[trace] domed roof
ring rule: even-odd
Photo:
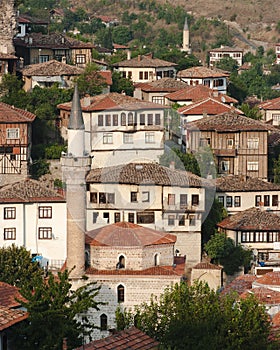
[[[176,236],[168,233],[155,230],[148,228],[143,227],[139,225],[127,222],[120,222],[109,225],[93,230],[86,232],[86,244],[98,246],[106,246],[125,247],[134,246],[141,247],[153,245],[170,244],[174,244],[176,241]]]

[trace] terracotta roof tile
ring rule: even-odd
[[[75,75],[79,75],[83,73],[84,69],[74,66],[60,62],[56,60],[50,60],[50,61],[42,63],[37,64],[33,64],[23,69],[22,72],[23,76],[30,76],[34,75],[39,76],[55,76],[66,75],[70,76]]]
[[[97,183],[101,182],[106,183],[133,184],[147,184],[164,185],[168,186],[172,185],[186,187],[202,187],[205,183],[203,179],[189,172],[179,170],[175,170],[162,166],[157,163],[149,163],[131,163],[123,165],[101,168],[91,169],[85,180],[89,183]]]
[[[22,310],[16,309],[10,309],[6,307],[0,306],[0,331],[2,331],[10,327],[15,324],[20,322],[25,319],[28,318],[28,313]]]
[[[10,285],[4,282],[0,282],[0,305],[4,307],[12,308],[19,307],[21,304],[15,299],[24,300],[19,291],[17,287]]]
[[[222,294],[228,294],[233,292],[237,292],[240,295],[245,291],[252,288],[253,281],[254,282],[257,278],[257,277],[253,275],[246,274],[237,277],[229,284],[223,289]]]
[[[266,231],[280,231],[280,217],[277,215],[254,207],[243,211],[227,217],[216,226],[226,229],[245,231],[251,230]]]
[[[267,305],[269,304],[271,305],[276,304],[280,304],[280,292],[278,291],[272,290],[268,288],[262,287],[258,287],[260,288],[254,288],[243,292],[240,296],[241,298],[245,298],[249,296],[251,294],[253,294],[258,301]]]
[[[211,97],[209,97],[204,99],[197,102],[195,102],[189,105],[180,107],[177,111],[181,114],[188,115],[202,115],[206,114],[211,116],[215,116],[219,114],[228,112],[233,113],[235,113],[239,115],[244,113],[242,111],[234,107],[218,101],[218,100]]]
[[[107,85],[112,85],[113,81],[112,83],[112,72],[109,70],[105,71],[99,71],[100,76],[103,77]]]
[[[216,185],[216,192],[224,192],[228,191],[233,192],[240,192],[263,191],[280,191],[280,184],[273,183],[256,178],[247,177],[235,175],[229,175],[218,178],[213,181]]]
[[[172,78],[164,78],[148,83],[141,83],[135,84],[136,89],[137,87],[141,88],[142,91],[149,92],[166,92],[177,91],[186,87],[187,85],[186,83],[176,80]]]
[[[216,48],[209,50],[209,52],[243,52],[243,49],[235,47],[224,46],[220,46],[222,47]]]
[[[112,224],[87,232],[86,235],[86,243],[89,244],[104,246],[123,246],[121,247],[130,246],[137,246],[141,247],[153,245],[168,244],[174,244],[176,241],[176,236],[168,233],[154,230],[149,228],[145,228],[139,225],[127,222],[120,222]]]
[[[25,180],[2,186],[0,189],[0,203],[14,203],[37,202],[65,202],[65,198],[59,194],[53,189],[48,187],[40,181],[29,179]]]
[[[280,110],[280,97],[278,97],[271,100],[268,100],[258,105],[259,110],[260,109],[267,110]]]
[[[256,280],[256,285],[276,286],[280,286],[280,271],[276,271],[272,272],[269,272],[264,275]]]
[[[229,73],[221,70],[215,69],[211,69],[206,67],[200,66],[196,66],[198,67],[192,67],[178,72],[177,75],[178,78],[205,78],[224,77],[229,77]]]
[[[280,327],[280,311],[277,313],[276,313],[272,319],[272,323],[275,327],[276,326]]]
[[[0,102],[0,123],[28,123],[33,122],[36,117],[34,114],[25,110],[20,109],[10,105]]]
[[[223,267],[207,262],[201,262],[192,267],[192,269],[199,269],[216,270],[221,270],[222,268]]]
[[[134,58],[115,63],[113,66],[118,67],[148,67],[152,68],[161,67],[175,67],[178,65],[174,63],[173,63],[163,60],[157,58],[153,58],[149,55],[138,55],[140,56]]]

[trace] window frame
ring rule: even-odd
[[[51,219],[52,217],[52,206],[39,206],[38,209],[38,217],[41,219]]]
[[[8,240],[16,240],[16,229],[15,227],[12,227],[8,228],[4,228],[3,237],[5,241]]]
[[[52,240],[52,227],[39,227],[38,230],[38,239],[41,240]]]
[[[16,207],[4,207],[4,217],[3,215],[4,220],[11,220],[16,219]]]

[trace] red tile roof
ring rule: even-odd
[[[260,109],[267,110],[280,110],[280,97],[278,97],[271,100],[268,100],[258,105],[259,110]]]
[[[280,271],[276,271],[272,272],[269,272],[264,275],[256,280],[256,284],[258,285],[275,286],[279,286],[280,288]]]
[[[234,215],[229,216],[216,225],[224,229],[244,231],[249,231],[247,230],[256,231],[280,231],[280,218],[278,215],[253,207],[237,213]]]
[[[64,75],[68,76],[79,75],[83,73],[84,69],[71,65],[60,62],[56,60],[49,60],[51,61],[35,64],[33,64],[23,69],[22,72],[23,76],[30,76],[34,75],[39,76],[59,76]]]
[[[252,284],[257,278],[257,277],[253,275],[246,274],[237,277],[229,284],[223,289],[222,294],[228,294],[233,292],[237,292],[240,295],[245,291],[252,288]]]
[[[200,78],[210,78],[225,77],[229,77],[229,73],[221,70],[215,69],[211,69],[206,67],[200,66],[196,66],[198,67],[192,67],[178,72],[177,75],[178,78],[195,78],[199,79]]]
[[[39,181],[30,179],[25,180],[9,184],[0,187],[0,203],[24,203],[28,202],[32,203],[37,202],[65,202],[65,198],[59,194],[54,189],[46,187],[46,185]]]
[[[186,106],[179,107],[177,111],[181,114],[188,115],[202,115],[206,114],[210,116],[215,116],[219,114],[229,112],[233,112],[239,115],[243,114],[244,113],[240,110],[234,107],[218,101],[211,97],[207,98],[199,101]]]
[[[201,262],[192,267],[192,269],[197,269],[214,270],[222,270],[222,267],[208,262]]]
[[[238,48],[234,47],[224,46],[220,46],[222,47],[211,49],[210,48],[209,52],[243,52],[243,49]]]
[[[130,247],[135,246],[141,247],[153,245],[170,244],[175,244],[176,240],[176,236],[168,233],[154,230],[149,228],[145,228],[139,225],[127,222],[120,222],[108,225],[91,231],[86,232],[86,243],[96,246],[109,246],[114,247],[118,246],[125,247],[129,246]]]
[[[97,72],[99,73],[101,77],[103,77],[107,85],[112,85],[113,81],[112,83],[112,73],[109,69],[109,72],[108,70],[106,71],[101,71]]]
[[[138,55],[137,57],[119,62],[116,63],[112,66],[119,67],[136,67],[134,68],[141,67],[153,68],[166,67],[175,67],[178,65],[177,64],[156,58],[152,58],[150,54],[148,55]]]
[[[128,350],[128,349],[133,350],[154,350],[159,348],[159,342],[150,337],[135,327],[130,328],[119,332],[103,339],[97,340],[78,348],[77,350]]]
[[[260,303],[263,303],[267,305],[280,304],[280,292],[272,290],[268,288],[262,287],[258,287],[260,288],[254,288],[243,292],[240,296],[241,298],[245,298],[249,296],[251,294],[253,294]]]
[[[4,282],[0,282],[0,305],[4,307],[11,308],[19,307],[21,304],[15,299],[23,300],[23,298],[19,292],[18,288]]]
[[[29,123],[33,122],[36,117],[34,114],[25,110],[20,109],[10,105],[0,102],[0,123]]]
[[[240,192],[263,191],[280,191],[280,184],[273,183],[256,178],[247,177],[236,175],[229,175],[218,178],[213,181],[216,185],[216,192],[225,192],[227,191],[232,192]]]
[[[0,331],[2,331],[10,327],[15,324],[20,322],[23,320],[28,318],[28,313],[22,310],[16,309],[10,309],[6,307],[0,306]]]
[[[173,92],[186,87],[188,85],[184,82],[179,81],[172,78],[167,78],[167,77],[152,82],[146,83],[139,83],[135,84],[135,88],[139,88],[143,91],[148,92]]]

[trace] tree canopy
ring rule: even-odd
[[[219,349],[230,350],[237,350],[268,349],[273,343],[269,340],[270,324],[264,306],[258,304],[252,295],[245,299],[236,300],[234,295],[222,295],[212,290],[204,283],[198,282],[191,286],[183,282],[169,288],[158,298],[152,297],[150,303],[144,303],[133,310],[123,312],[119,309],[116,315],[117,324],[121,327],[129,326],[133,319],[137,327],[160,342],[163,349],[178,350],[215,350]]]

